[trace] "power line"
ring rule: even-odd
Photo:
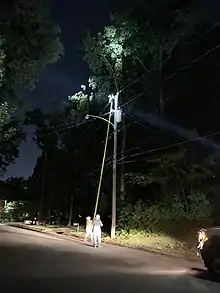
[[[90,176],[95,173],[99,171],[100,171],[100,167],[96,167],[98,168],[96,170],[91,172],[89,175]],[[134,124],[136,122],[132,122],[134,123],[131,123],[127,125],[126,124],[126,129]],[[109,156],[106,160],[106,162],[110,161],[112,158],[112,156]],[[112,138],[113,134],[113,133],[109,136],[108,140],[110,140]],[[122,131],[120,130],[120,129],[116,131],[118,132]],[[105,141],[100,142],[102,143]],[[122,152],[117,153],[119,154]],[[126,151],[125,152],[126,154]]]
[[[136,120],[134,121],[128,125],[127,124],[126,128],[131,126],[135,124],[141,125],[143,127],[151,131],[156,132],[155,130],[150,128]],[[124,154],[138,149],[143,147],[145,146],[137,146],[132,148],[131,148],[123,151]],[[91,172],[89,175],[90,176],[100,171],[100,165],[96,170]],[[112,156],[110,156],[106,159],[107,167],[112,159]],[[126,117],[130,119],[129,115],[126,115]],[[122,154],[122,152],[119,152],[118,155]],[[112,135],[108,138],[111,139]],[[131,161],[134,162],[136,161]],[[131,162],[130,160],[129,162]]]
[[[51,125],[47,126],[46,125],[40,128],[39,127],[39,131],[44,130],[51,130],[51,128],[55,128],[55,130],[45,133],[45,135],[50,135],[56,133],[67,131],[69,129],[77,127],[83,124],[88,123],[88,120],[85,120],[79,123],[76,123],[73,121],[67,123],[63,123],[55,125]],[[102,110],[98,115],[100,116],[105,110],[109,104],[109,102]],[[89,127],[85,130],[87,131]],[[93,124],[94,120],[92,123],[89,124]],[[61,128],[61,129],[58,128],[62,127]],[[94,119],[95,120],[98,118]]]
[[[139,94],[134,96],[134,97],[130,99],[126,102],[124,104],[120,105],[120,109],[121,108],[125,106],[135,100],[140,97],[145,93],[143,92]]]
[[[134,124],[136,124],[140,125],[145,128],[151,131],[156,133],[158,131],[155,131],[152,127],[152,129],[141,123],[136,120],[134,121],[132,121],[134,122],[128,125],[130,126]],[[134,147],[123,151],[124,154],[138,149],[144,147],[140,145],[135,147]],[[112,156],[111,156],[107,158],[106,161],[107,162],[109,162],[112,158]],[[122,152],[119,152],[118,155],[122,154]],[[130,118],[127,115],[125,116],[128,118]],[[96,170],[95,172],[97,172]],[[99,169],[98,170],[99,172]]]
[[[67,125],[68,127],[64,126],[66,127],[62,129],[58,129],[50,132],[48,132],[44,135],[50,135],[56,133],[64,132],[68,130],[69,129],[77,127],[83,124],[88,123],[88,122],[89,121],[85,120],[81,122],[76,124],[75,122],[71,122],[67,124]],[[69,124],[69,126],[68,125]]]
[[[125,129],[126,127],[126,129],[131,126],[136,122],[133,122],[127,125],[126,125]],[[112,132],[108,139],[109,140],[111,140],[113,136],[113,132]],[[121,129],[119,129],[118,128],[117,133],[120,133],[121,131]],[[101,144],[105,141],[103,140],[102,140]],[[106,159],[109,160],[109,158],[112,158],[110,157]]]
[[[164,79],[164,83],[165,82],[173,77],[179,73],[183,71],[189,67],[190,65],[194,64],[199,61],[201,60],[212,53],[213,52],[219,48],[220,48],[220,44],[215,47],[211,49],[199,57],[195,59],[191,62],[185,66],[184,66],[175,72],[171,74],[167,77]]]
[[[165,82],[178,74],[186,69],[191,65],[196,63],[204,58],[209,55],[216,50],[220,48],[220,44],[215,47],[211,49],[199,57],[193,60],[193,61],[179,69],[171,74],[167,77],[165,77],[164,82]],[[121,108],[126,105],[130,103],[138,98],[144,94],[144,92],[141,93],[134,97],[129,100],[119,107],[121,107]],[[126,86],[121,90],[119,91],[121,92],[128,88],[133,84],[137,82],[142,79],[146,75],[142,75],[142,76],[132,82]]]
[[[162,147],[155,148],[145,151],[141,152],[126,156],[117,160],[117,164],[120,163],[120,164],[123,163],[122,160],[127,159],[129,159],[138,156],[155,152],[162,150],[166,150],[167,149],[185,144],[192,142],[198,141],[202,139],[209,138],[220,134],[220,130],[219,132],[212,133],[207,135],[197,137],[193,139],[191,139],[176,143],[167,145]],[[125,150],[124,153],[126,153],[139,148],[144,147],[148,147],[146,146],[136,146],[136,147]],[[106,161],[107,162],[106,167],[110,167],[112,166],[112,162],[110,161],[112,158],[113,157],[109,157]],[[99,169],[97,169],[89,174],[89,176],[99,171],[100,171],[100,166]],[[129,163],[132,162],[136,162],[134,161],[129,161]],[[124,163],[126,163],[125,161]]]
[[[103,114],[103,113],[110,104],[110,102],[108,102],[105,106],[100,112],[97,116],[99,116]],[[97,121],[97,118],[94,118],[92,123],[90,124],[86,130],[87,131],[94,123],[96,119]]]
[[[101,116],[106,109],[110,104],[110,102],[108,102],[102,110],[97,116]],[[92,124],[93,126],[95,122],[98,118],[93,118],[93,120],[89,126],[87,127],[86,132],[90,129],[88,128],[91,128]],[[90,138],[94,136],[96,132],[100,129],[100,126],[96,127],[96,129],[90,134]]]
[[[149,151],[145,151],[128,156],[127,156],[122,159],[131,158],[137,156],[154,152],[171,148],[177,146],[185,144],[192,142],[198,141],[202,139],[209,138],[220,134],[220,131],[211,134],[198,137],[197,137],[193,139],[187,140],[177,143],[176,143],[161,147],[148,150]],[[119,162],[122,160],[120,159],[117,161]]]
[[[187,43],[188,45],[192,44],[196,42],[202,37],[214,29],[220,25],[220,21],[217,22],[212,26],[206,30],[198,36],[188,43]]]
[[[186,66],[178,70],[168,77],[168,79],[175,75],[181,71],[185,69],[185,67],[187,67],[203,58],[207,55],[211,53],[218,48],[220,45],[215,48],[210,50],[200,57],[196,59]],[[195,38],[190,42],[187,44],[189,45],[196,42],[202,37],[211,31],[215,28],[220,25],[220,21],[216,23],[208,29],[202,33],[197,37]],[[120,93],[124,91],[124,90],[128,88],[132,85],[139,81],[145,77],[146,77],[146,74],[143,74],[143,75],[134,80],[126,86],[119,90]],[[147,70],[147,73],[150,74],[155,70]]]

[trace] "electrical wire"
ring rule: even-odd
[[[201,60],[215,51],[220,48],[220,44],[217,45],[217,46],[211,49],[199,57],[193,60],[193,61],[186,65],[181,68],[168,76],[169,77],[165,77],[164,82],[165,82],[178,74],[186,69],[193,64],[194,64]]]
[[[193,61],[182,67],[168,76],[164,78],[164,82],[165,82],[175,76],[189,67],[193,64],[194,64],[201,60],[215,51],[220,48],[220,44],[215,47],[211,49],[199,57],[193,60]],[[121,108],[142,96],[145,92],[143,92],[134,97],[129,100],[119,107]],[[124,91],[126,89],[140,80],[144,77],[146,76],[144,75],[142,75],[142,76],[132,82],[123,88],[119,91],[120,93]]]
[[[158,151],[167,149],[181,145],[186,144],[192,142],[198,141],[202,139],[209,138],[220,134],[220,130],[219,132],[212,133],[208,135],[200,136],[193,139],[187,140],[180,142],[172,144],[157,148],[151,149],[150,150],[141,152],[124,157],[123,159],[135,157],[141,155],[150,153]],[[122,160],[122,159],[117,160],[117,162],[123,161]]]
[[[142,155],[167,149],[174,147],[192,142],[198,141],[202,139],[209,138],[220,134],[220,130],[219,132],[212,133],[207,135],[197,137],[193,139],[182,141],[177,143],[171,144],[161,147],[155,148],[145,151],[141,152],[126,156],[117,160],[117,165],[120,164],[127,163],[125,164],[129,163],[136,162],[134,161],[121,162],[125,159],[127,159]],[[132,148],[131,148],[124,151],[124,153],[126,153],[130,152],[139,148],[148,147],[146,146],[137,146]],[[108,163],[106,165],[108,168],[112,166],[112,156],[111,156],[106,160]],[[90,176],[94,174],[99,171],[100,171],[100,168],[97,169],[89,174],[88,176]]]
[[[75,124],[75,122],[73,122],[67,123],[67,124],[64,128],[60,129],[57,129],[53,131],[49,132],[48,132],[44,135],[49,135],[57,133],[64,132],[72,128],[74,128],[86,123],[89,123],[87,122],[89,121],[85,120],[79,123]]]
[[[90,176],[100,171],[100,165],[96,170],[91,172],[91,173],[88,174],[88,176]],[[109,156],[105,161],[105,162],[109,162],[112,158],[112,156]],[[126,129],[127,128],[134,124],[134,123],[135,122],[131,123],[128,125],[126,125]],[[114,133],[113,133],[109,136],[108,141],[112,138],[112,137]],[[119,132],[120,132],[120,128],[119,130],[116,131]],[[117,153],[119,154],[122,152]],[[102,142],[103,144],[103,141]],[[125,152],[126,154],[126,151]]]
[[[196,42],[202,37],[211,31],[215,28],[220,25],[220,21],[219,21],[215,23],[215,24],[195,38],[186,45],[190,45]],[[128,88],[132,85],[139,81],[145,77],[146,77],[146,74],[141,75],[141,76],[134,80],[126,86],[119,90],[119,94]],[[205,56],[202,56],[196,59],[201,59],[207,55],[212,52],[208,52],[204,54]],[[179,73],[179,70],[176,71],[176,72],[172,74],[172,76],[177,75],[175,74]],[[151,74],[153,70],[147,70],[147,73],[150,74]],[[197,62],[198,60],[191,62],[187,67],[193,63]],[[218,48],[214,48],[215,51]],[[180,70],[181,71],[184,69]],[[213,51],[212,49],[211,51]],[[170,77],[169,78],[170,80]]]
[[[68,123],[62,123],[57,125],[53,125],[47,126],[46,125],[39,130],[51,130],[51,128],[55,128],[55,130],[47,132],[45,135],[49,135],[53,134],[67,131],[69,129],[77,127],[83,124],[88,123],[88,120],[84,120],[81,122],[76,124],[74,121],[72,121]],[[108,106],[110,104],[108,103],[102,110],[98,115],[98,116],[102,115],[102,114]],[[94,118],[93,122],[89,124],[89,126],[94,123],[94,119],[95,120],[98,118]],[[89,127],[85,130],[87,131],[89,128]],[[61,129],[57,129],[60,127],[61,127]]]
[[[189,45],[190,45],[197,42],[200,38],[204,36],[211,31],[220,25],[220,21],[217,22],[212,26],[206,30],[198,36],[191,41],[186,44]]]
[[[126,125],[126,128],[131,126],[135,124],[138,124],[147,129],[151,131],[156,133],[158,131],[156,131],[153,129],[152,129],[141,123],[136,120],[134,121],[128,125]],[[123,151],[124,154],[138,149],[144,147],[144,146],[139,145],[141,146],[137,146]],[[88,174],[90,175],[87,176],[90,176],[100,171],[100,165],[96,170]],[[113,157],[111,156],[110,156],[106,159],[106,163],[109,164],[111,161]],[[118,155],[122,154],[122,150],[121,152],[118,152]],[[111,139],[113,134],[111,134],[111,137],[110,135],[109,140]],[[130,116],[126,115],[127,118],[130,118],[128,117]],[[131,162],[130,160],[129,162]]]
[[[101,116],[106,109],[110,104],[110,102],[108,102],[104,108],[102,110],[97,116]],[[89,137],[90,137],[91,140],[91,136],[92,138],[95,134],[100,128],[100,126],[97,126],[99,127],[95,127],[97,128],[91,133]],[[94,125],[95,121],[99,118],[93,118],[93,120],[91,124],[87,127],[86,131],[88,131],[91,126]]]

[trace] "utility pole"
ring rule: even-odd
[[[118,109],[118,99],[119,93],[115,93],[117,94],[113,96],[111,96],[114,101],[114,107],[113,111],[114,115],[114,138],[113,157],[113,177],[112,196],[112,217],[111,234],[111,238],[114,238],[115,236],[116,224],[116,214],[117,194],[117,166],[116,168],[117,162],[117,125],[120,121],[121,123],[121,110]]]
[[[125,170],[124,157],[124,153],[126,145],[126,128],[125,121],[125,117],[122,113],[122,118],[121,135],[121,168],[120,185],[120,197],[121,201],[124,201],[125,195],[125,175],[124,177]]]

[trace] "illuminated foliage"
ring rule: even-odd
[[[84,41],[85,59],[93,73],[92,80],[95,85],[97,98],[102,99],[106,96],[125,87],[126,91],[122,93],[123,99],[128,100],[133,94],[138,94],[140,90],[147,95],[148,105],[154,111],[165,112],[165,92],[163,82],[167,69],[169,63],[177,46],[193,33],[196,20],[198,25],[198,20],[195,13],[186,9],[183,9],[179,2],[173,4],[169,1],[163,1],[139,1],[126,9],[123,13],[120,13],[112,17],[112,24],[108,26],[104,27],[103,31],[94,36],[88,32]],[[137,78],[141,81],[133,83]],[[149,86],[146,89],[146,79]],[[143,82],[142,76],[145,77]]]

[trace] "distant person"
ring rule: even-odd
[[[93,238],[93,246],[96,247],[100,247],[101,243],[101,229],[103,226],[102,221],[100,219],[100,215],[97,214],[94,221],[93,222],[92,226]]]
[[[91,241],[93,240],[92,225],[92,221],[90,216],[89,216],[87,217],[86,218],[86,232],[85,236],[84,241],[87,241],[87,238],[90,237]]]

